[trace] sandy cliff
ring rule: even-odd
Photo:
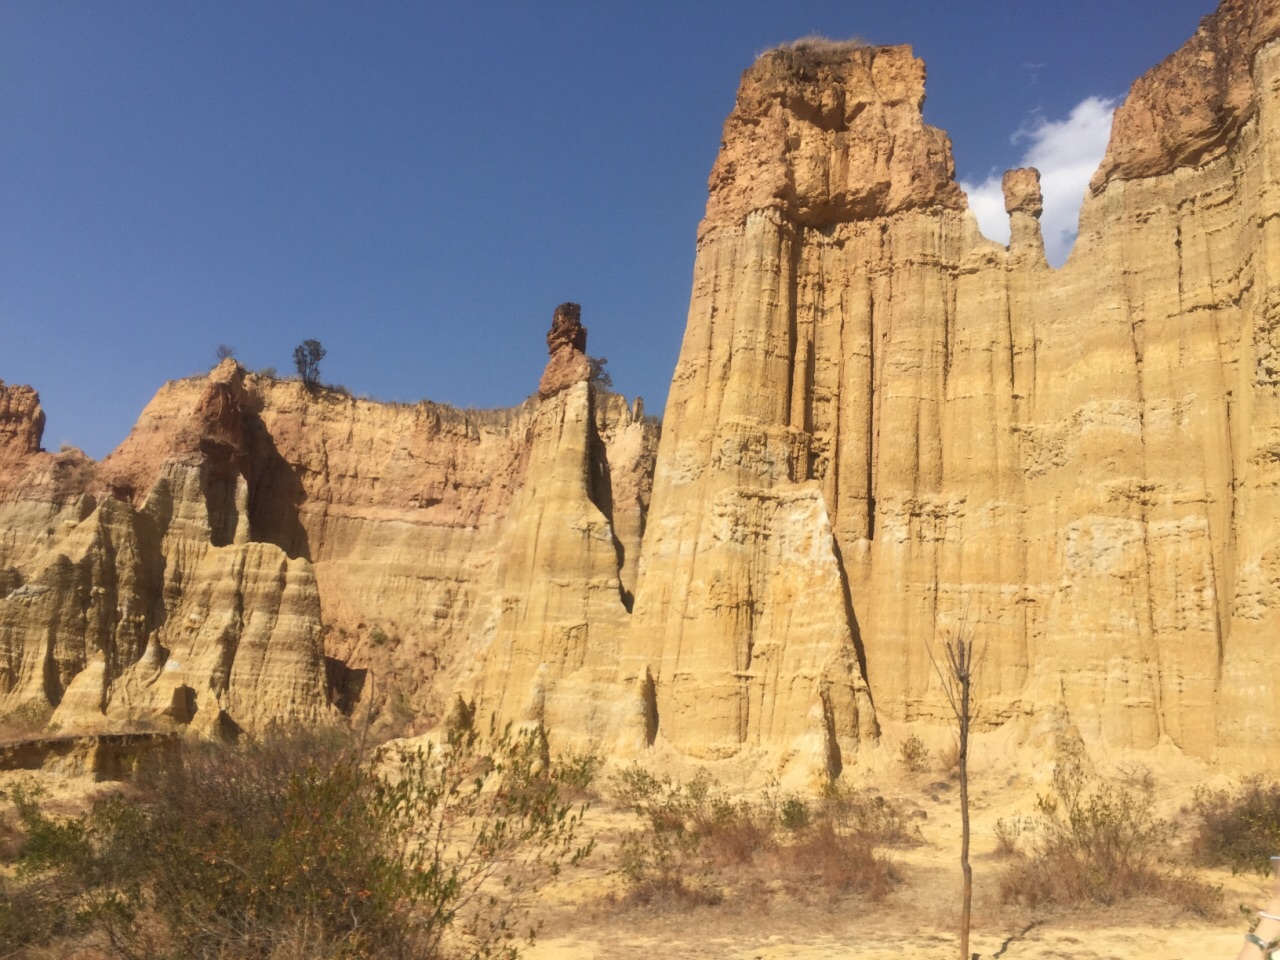
[[[925,68],[906,46],[803,45],[767,52],[745,73],[709,183],[687,326],[663,429],[593,382],[578,306],[556,309],[539,392],[518,409],[473,413],[431,404],[387,405],[246,374],[230,361],[205,378],[166,384],[124,444],[101,464],[38,449],[43,416],[31,389],[0,386],[0,713],[44,702],[63,724],[156,722],[256,726],[274,718],[317,718],[362,702],[436,721],[451,710],[547,724],[568,741],[634,752],[654,743],[700,758],[757,756],[833,773],[886,724],[947,718],[928,648],[964,629],[986,647],[978,688],[984,721],[1030,738],[1046,718],[1102,748],[1168,747],[1238,763],[1280,743],[1280,662],[1271,639],[1280,627],[1280,279],[1280,2],[1225,0],[1186,46],[1133,85],[1082,212],[1079,243],[1062,270],[1045,263],[1038,172],[1011,170],[1004,179],[1010,246],[984,239],[956,182],[947,135],[922,122]]]
[[[546,633],[551,644],[592,631],[614,649],[630,603],[658,427],[618,398],[587,383],[590,368],[580,342],[568,358],[553,347],[547,376],[561,381],[547,396],[510,411],[461,412],[431,403],[392,406],[249,374],[226,360],[207,377],[169,383],[155,396],[124,443],[96,466],[76,451],[54,456],[38,449],[43,416],[30,388],[4,388],[0,429],[0,713],[56,706],[51,719],[64,731],[153,723],[258,728],[271,720],[318,719],[372,698],[401,720],[439,718],[455,693],[479,694],[487,710],[520,718],[537,665],[510,680],[511,693],[475,680],[476,663],[529,656],[514,638]],[[522,602],[544,626],[527,626]],[[584,536],[597,547],[580,557]],[[575,476],[582,503],[571,502]]]
[[[1081,237],[1067,266],[1055,272],[1044,264],[1037,174],[1015,170],[1004,180],[1013,236],[1009,249],[983,239],[954,182],[946,137],[921,122],[924,68],[906,47],[772,51],[746,72],[725,135],[700,236],[688,326],[668,405],[635,610],[636,649],[657,676],[662,732],[690,750],[727,751],[777,736],[776,704],[796,727],[806,696],[835,716],[834,739],[846,743],[869,726],[864,688],[880,720],[945,717],[926,644],[969,628],[988,648],[979,690],[988,722],[1015,722],[1055,710],[1094,744],[1147,748],[1166,740],[1200,757],[1274,746],[1279,665],[1266,639],[1277,631],[1277,392],[1274,291],[1280,12],[1274,2],[1227,2],[1181,51],[1134,85],[1081,216]],[[849,705],[833,710],[823,692],[834,688]],[[804,667],[777,669],[791,656]]]

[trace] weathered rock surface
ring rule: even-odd
[[[315,721],[329,711],[321,633],[319,597],[309,562],[290,558],[276,545],[250,542],[244,436],[248,412],[243,371],[228,361],[213,372],[182,416],[144,418],[124,445],[98,467],[106,481],[97,481],[91,464],[79,474],[74,505],[65,508],[61,496],[45,505],[53,524],[26,550],[11,549],[0,563],[12,566],[14,586],[0,598],[0,712],[42,705],[55,707],[51,721],[65,732],[94,732],[140,723],[191,723],[209,731],[261,726],[271,720]],[[26,475],[39,475],[50,459],[38,451],[25,461]],[[5,501],[6,509],[22,505],[27,483]]]
[[[166,384],[122,447],[97,466],[77,452],[41,453],[39,402],[27,388],[0,387],[0,715],[28,703],[56,705],[55,721],[72,727],[149,720],[211,729],[320,716],[363,699],[435,721],[449,712],[547,724],[564,740],[627,751],[658,743],[697,757],[771,756],[771,769],[836,770],[886,723],[948,719],[929,649],[960,630],[986,647],[977,692],[984,722],[1039,736],[1048,718],[1104,748],[1169,747],[1250,767],[1280,747],[1280,347],[1280,1],[1226,0],[1184,48],[1133,85],[1083,209],[1078,246],[1060,271],[1044,262],[1038,172],[1011,170],[1003,182],[1012,238],[1007,248],[983,238],[956,182],[947,136],[923,123],[924,68],[907,47],[799,46],[765,53],[744,75],[700,224],[689,317],[659,446],[657,425],[594,383],[577,305],[557,309],[538,395],[514,410],[466,414],[433,404],[380,404],[246,374],[230,361],[204,379]]]
[[[45,417],[36,392],[28,386],[7,386],[0,380],[0,456],[7,460],[13,460],[39,452]]]
[[[510,638],[510,618],[487,622],[493,598],[512,596],[549,623],[544,630],[554,644],[590,615],[595,633],[616,649],[634,581],[657,434],[656,424],[581,378],[515,410],[464,414],[436,404],[389,405],[249,375],[226,360],[206,378],[172,382],[159,391],[124,444],[96,466],[74,452],[81,469],[73,490],[50,494],[59,459],[40,452],[35,392],[11,387],[16,453],[8,456],[14,481],[0,497],[0,582],[0,715],[31,705],[56,705],[52,720],[63,731],[93,731],[148,722],[223,731],[281,720],[315,720],[371,692],[396,713],[437,718],[496,638],[495,664]],[[585,335],[575,310],[558,335],[585,364]],[[504,715],[520,697],[480,684],[486,707]],[[588,497],[576,507],[565,499],[565,467]],[[595,605],[573,599],[598,584],[608,600]],[[578,558],[585,523],[601,548]],[[532,569],[515,572],[527,545]],[[528,675],[511,679],[528,694]],[[29,547],[32,521],[42,534]]]
[[[547,336],[548,351],[550,358],[539,385],[539,396],[545,398],[589,378],[591,371],[590,362],[585,352],[587,332],[580,319],[580,306],[575,303],[566,302],[557,307],[553,317],[552,326]]]
[[[1280,33],[1280,10],[1267,0],[1222,0],[1214,16],[1206,17],[1189,42],[1137,81],[1116,113],[1107,153],[1091,183],[1091,191],[1098,194],[1110,181],[1162,176],[1182,167],[1196,167],[1224,153],[1243,125],[1256,116],[1261,104],[1259,82],[1254,63],[1255,54]]]
[[[1199,757],[1275,748],[1280,662],[1265,640],[1280,628],[1278,404],[1275,151],[1280,141],[1280,14],[1274,1],[1226,2],[1182,51],[1134,85],[1085,208],[1078,246],[1062,271],[1048,270],[1036,221],[1041,199],[1033,171],[1014,172],[1005,183],[1014,236],[1009,250],[985,240],[953,190],[945,138],[919,120],[923,68],[906,49],[856,50],[812,64],[788,50],[766,55],[746,73],[725,136],[700,237],[689,321],[667,408],[634,617],[636,665],[655,671],[660,731],[690,751],[729,751],[778,737],[776,704],[786,703],[787,730],[833,686],[853,708],[828,709],[840,745],[873,726],[864,690],[882,721],[947,717],[927,648],[951,631],[969,628],[988,648],[979,693],[988,723],[1012,722],[1060,706],[1092,743],[1137,748],[1168,741]],[[778,671],[776,664],[796,655],[804,668]]]

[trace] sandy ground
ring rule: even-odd
[[[621,905],[622,881],[612,870],[611,845],[627,826],[625,817],[602,802],[588,816],[601,844],[591,862],[547,891],[539,911],[544,924],[538,942],[524,954],[531,960],[652,960],[656,958],[732,958],[736,960],[834,960],[838,958],[957,958],[961,889],[959,792],[955,782],[939,766],[916,773],[905,771],[891,741],[854,776],[855,782],[871,786],[914,816],[924,843],[890,852],[904,881],[880,904],[849,897],[830,902],[824,893],[800,898],[784,894],[729,896],[718,906],[660,910]],[[1223,887],[1221,915],[1206,921],[1154,898],[1110,907],[1032,909],[1001,903],[998,883],[1008,861],[995,853],[995,820],[1033,812],[1037,794],[1046,790],[1053,761],[1027,768],[1025,753],[1006,757],[998,740],[976,747],[971,780],[974,892],[970,952],[984,958],[1086,960],[1234,960],[1248,923],[1240,908],[1265,902],[1268,883],[1263,875],[1235,876],[1225,871],[1200,871],[1198,877]],[[1159,813],[1183,825],[1196,785],[1223,786],[1232,782],[1204,765],[1159,752],[1112,759],[1097,766],[1098,774],[1120,778],[1155,767]]]
[[[857,786],[878,791],[902,809],[919,828],[921,843],[889,851],[903,881],[881,902],[773,887],[733,888],[718,906],[656,908],[627,905],[614,854],[620,836],[636,822],[609,802],[607,781],[587,815],[587,830],[597,838],[598,849],[586,863],[565,873],[539,896],[534,915],[543,924],[537,943],[522,954],[530,960],[680,960],[684,958],[731,958],[735,960],[834,960],[838,958],[957,958],[961,875],[959,864],[960,808],[956,779],[934,757],[929,768],[912,773],[904,768],[893,735],[845,774]],[[1053,759],[1029,765],[1026,748],[1006,749],[999,739],[978,740],[971,771],[974,895],[970,952],[984,958],[1082,960],[1234,960],[1248,924],[1240,909],[1264,902],[1268,884],[1263,876],[1204,870],[1197,875],[1223,887],[1221,915],[1200,919],[1156,899],[1105,908],[1029,908],[1001,903],[998,884],[1008,861],[996,854],[995,820],[1033,813],[1037,794],[1046,791]],[[1149,769],[1155,774],[1160,815],[1188,827],[1187,807],[1197,786],[1224,787],[1234,781],[1173,751],[1099,760],[1096,773],[1119,778]],[[93,796],[114,788],[84,780],[41,777],[53,812],[75,813]],[[0,792],[30,774],[0,774]],[[729,787],[733,770],[712,770]],[[759,797],[758,789],[743,789],[743,795]],[[687,776],[693,768],[669,770]]]

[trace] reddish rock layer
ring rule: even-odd
[[[1223,0],[1216,12],[1204,19],[1190,41],[1135,83],[1116,113],[1106,156],[1091,181],[1091,191],[1097,195],[1108,182],[1164,175],[1180,167],[1195,166],[1222,154],[1241,126],[1256,114],[1258,107],[1253,69],[1256,52],[1280,34],[1280,5],[1273,0]]]

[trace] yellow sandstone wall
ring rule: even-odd
[[[948,137],[922,122],[925,68],[907,47],[800,46],[767,52],[744,74],[699,228],[690,312],[663,428],[593,382],[577,305],[556,309],[539,393],[515,410],[464,413],[435,404],[387,405],[249,375],[228,360],[206,378],[166,384],[124,444],[102,463],[38,449],[43,416],[30,388],[0,386],[0,716],[45,703],[64,727],[124,726],[145,719],[208,730],[328,716],[393,692],[428,723],[465,704],[479,717],[547,724],[563,742],[631,753],[656,743],[698,758],[765,756],[833,773],[887,722],[947,719],[928,646],[966,629],[986,648],[977,688],[985,722],[1028,734],[1044,716],[1066,718],[1090,745],[1143,749],[1162,744],[1243,766],[1280,751],[1280,58],[1278,0],[1226,0],[1182,49],[1133,85],[1081,214],[1080,240],[1058,271],[1044,262],[1038,173],[1011,170],[1004,180],[1012,240],[1007,248],[983,238],[955,180]]]

